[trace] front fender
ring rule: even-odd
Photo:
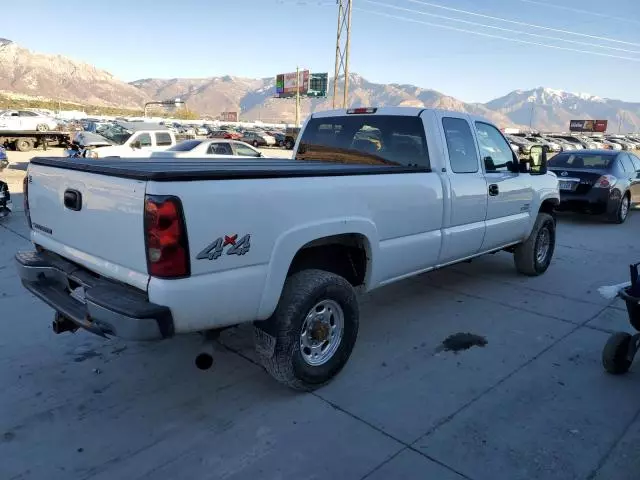
[[[367,239],[369,246],[369,266],[365,281],[367,285],[375,277],[374,273],[376,267],[375,260],[378,256],[379,240],[376,226],[370,219],[355,217],[349,218],[332,219],[302,225],[283,233],[276,239],[270,260],[264,289],[257,316],[259,321],[268,318],[274,311],[279,300],[289,269],[294,258],[300,249],[310,242],[331,236],[347,234],[361,234]]]

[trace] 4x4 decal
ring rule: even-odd
[[[217,260],[224,252],[226,248],[226,255],[245,255],[250,249],[250,234],[246,234],[242,238],[238,239],[238,234],[233,234],[231,235],[226,235],[218,238],[199,253],[195,258],[202,260]]]

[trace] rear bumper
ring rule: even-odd
[[[156,340],[173,336],[174,332],[171,311],[166,307],[150,303],[144,293],[131,287],[103,278],[97,278],[85,270],[55,254],[48,252],[25,251],[17,253],[15,257],[20,278],[25,288],[70,320],[79,327],[104,337],[113,336],[131,340]],[[72,297],[71,290],[77,290]]]
[[[597,188],[593,188],[584,194],[578,194],[570,192],[560,191],[560,203],[557,210],[562,211],[576,211],[597,214],[609,214],[615,212],[619,205],[621,197],[619,192],[615,189],[611,190]]]

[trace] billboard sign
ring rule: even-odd
[[[328,73],[314,73],[310,75],[309,83],[309,87],[307,92],[307,96],[316,98],[327,97],[328,81]]]
[[[228,112],[222,112],[220,116],[220,120],[222,121],[231,122],[238,122],[238,112],[232,112],[226,111]]]
[[[570,120],[570,131],[575,132],[606,132],[608,121],[606,120]]]
[[[296,87],[298,87],[300,95],[306,95],[309,88],[309,83],[310,73],[307,69],[299,72],[299,79],[296,81],[296,72],[276,75],[276,95],[282,98],[291,97],[296,95]]]

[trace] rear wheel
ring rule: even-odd
[[[625,332],[618,332],[611,335],[604,348],[602,354],[602,362],[603,366],[608,373],[616,375],[627,373],[633,361],[629,358],[629,352],[633,336]]]
[[[259,145],[258,141],[254,140],[252,144],[256,149],[257,147],[258,149]]]
[[[292,150],[294,146],[294,142],[293,141],[288,139],[288,140],[285,141],[285,148],[291,150]]]
[[[32,139],[28,138],[22,138],[17,140],[16,140],[14,144],[17,151],[23,152],[27,152],[32,150],[34,146],[34,142]]]
[[[255,323],[256,335],[256,350],[263,367],[280,383],[297,390],[309,391],[319,387],[328,382],[341,371],[349,358],[357,337],[359,321],[359,311],[355,291],[349,282],[336,274],[320,270],[304,270],[288,277],[275,313],[267,320]],[[258,340],[266,335],[275,342],[271,352],[258,346]]]
[[[516,269],[521,273],[530,276],[537,276],[543,274],[548,268],[554,253],[555,245],[555,222],[553,218],[549,213],[539,213],[532,231],[526,241],[516,247],[514,254],[514,258]]]
[[[621,224],[625,222],[628,216],[631,207],[630,196],[628,192],[621,198],[619,205],[617,209],[610,219],[613,223]]]

